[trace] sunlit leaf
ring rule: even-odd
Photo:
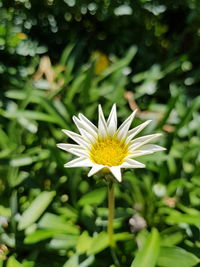
[[[19,231],[20,230],[22,230],[26,228],[36,221],[41,216],[48,206],[53,199],[56,193],[54,192],[56,191],[49,192],[45,192],[45,191],[39,194],[39,195],[24,212],[20,218],[18,226]]]
[[[12,256],[8,258],[7,262],[6,267],[22,267],[23,265],[18,262],[14,256]]]
[[[78,234],[79,232],[79,231],[78,227],[73,224],[69,221],[66,220],[61,217],[54,214],[49,213],[45,213],[44,215],[38,223],[38,225],[40,228],[51,229],[60,229],[58,230],[65,232],[63,233]]]
[[[81,254],[86,252],[90,247],[93,239],[91,238],[93,237],[90,237],[87,231],[84,231],[80,236],[77,243],[76,249],[78,254]]]
[[[104,232],[100,232],[102,233],[97,234],[92,240],[91,244],[87,252],[88,255],[96,254],[105,249],[109,245],[108,234]]]
[[[147,238],[143,246],[138,252],[136,256],[131,265],[131,267],[138,267],[145,266],[152,267],[156,266],[157,259],[159,254],[160,246],[160,237],[158,232],[157,229],[153,229],[152,231]]]
[[[177,247],[161,247],[160,252],[158,258],[157,264],[161,267],[170,267],[174,265],[184,267],[189,267],[196,266],[200,261],[195,255],[181,248]]]
[[[100,189],[93,190],[90,192],[86,194],[80,199],[78,203],[80,203],[78,204],[82,206],[85,205],[89,205],[94,204],[98,205],[98,204],[102,203],[106,196],[106,189],[104,188],[98,188]]]

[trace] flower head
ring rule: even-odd
[[[78,144],[57,144],[58,147],[75,155],[77,158],[65,164],[64,167],[92,167],[87,176],[91,176],[104,168],[108,169],[119,182],[121,181],[121,168],[144,168],[145,165],[135,160],[136,157],[153,153],[159,151],[166,150],[163,147],[151,144],[147,144],[155,138],[160,136],[160,133],[143,136],[135,139],[133,138],[144,129],[152,120],[148,120],[140,125],[130,130],[129,129],[136,113],[136,110],[125,120],[119,128],[117,128],[117,118],[116,105],[114,104],[106,122],[101,106],[99,104],[99,110],[98,127],[97,127],[83,115],[79,113],[78,117],[74,116],[73,117],[74,122],[79,130],[80,134],[75,133],[67,130],[62,131]]]

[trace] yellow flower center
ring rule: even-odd
[[[90,158],[93,162],[97,164],[106,165],[110,167],[113,166],[121,165],[124,161],[125,157],[128,155],[128,151],[127,147],[123,142],[119,140],[114,137],[109,137],[102,139],[98,139],[96,143],[94,144],[93,145],[90,151]]]

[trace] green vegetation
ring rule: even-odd
[[[1,75],[0,124],[0,267],[88,267],[120,267],[185,267],[200,266],[200,114],[199,78],[200,73],[198,51],[200,44],[200,6],[199,1],[146,1],[89,1],[85,0],[41,1],[18,0],[20,1],[0,1],[0,71]],[[167,148],[167,151],[139,158],[146,165],[146,169],[125,170],[123,174],[123,182],[116,185],[116,205],[114,227],[115,231],[116,251],[110,249],[106,231],[108,210],[107,205],[107,189],[99,173],[91,178],[87,177],[88,168],[78,168],[66,169],[62,166],[73,157],[69,154],[59,150],[55,144],[68,141],[61,128],[77,131],[71,117],[81,112],[95,123],[97,122],[97,106],[100,102],[107,117],[113,103],[117,104],[120,123],[131,113],[131,109],[139,108],[133,127],[148,119],[154,120],[141,134],[162,132],[163,136],[158,140],[159,144]]]

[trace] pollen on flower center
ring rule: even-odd
[[[128,150],[126,145],[124,143],[117,139],[113,137],[109,137],[102,139],[98,139],[96,143],[94,144],[93,145],[90,151],[90,158],[94,163],[99,164],[106,165],[110,167],[120,165],[124,162],[125,158],[128,154]]]

